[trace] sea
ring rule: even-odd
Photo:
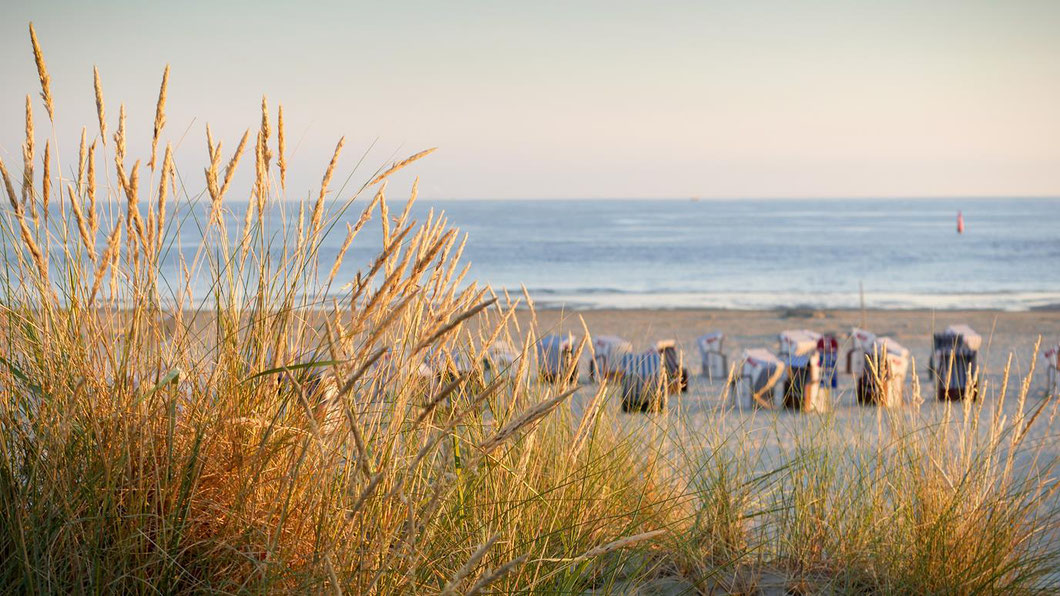
[[[471,262],[471,278],[513,291],[525,286],[538,306],[585,308],[860,308],[907,308],[1024,310],[1060,306],[1060,199],[952,199],[762,200],[560,200],[448,201],[417,205],[421,213],[427,208],[443,209],[451,222],[469,235],[464,256]],[[964,232],[956,233],[957,212],[963,214]]]
[[[880,199],[644,200],[419,200],[411,216],[422,223],[432,209],[468,235],[464,259],[471,263],[468,279],[520,294],[524,286],[539,308],[595,309],[688,308],[766,309],[783,308],[905,308],[1026,310],[1060,308],[1060,198],[954,198]],[[380,246],[378,214],[357,238],[337,278],[348,281],[368,265]],[[345,222],[358,219],[360,199],[344,212],[320,249],[321,268],[327,271],[345,238]],[[182,247],[196,246],[203,211],[179,224]],[[266,218],[267,238],[279,237],[284,217],[272,211]],[[163,276],[176,274],[178,260],[173,250],[162,260]],[[229,221],[242,221],[242,205],[232,204]],[[957,233],[957,213],[963,214],[964,233]],[[283,206],[289,217],[297,208]]]

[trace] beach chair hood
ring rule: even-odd
[[[973,351],[978,351],[982,343],[982,337],[967,324],[958,324],[949,326],[945,329],[944,334],[955,339],[957,347],[967,349]]]
[[[851,338],[855,349],[865,352],[868,352],[876,338],[875,334],[866,330],[854,327],[851,332]]]
[[[724,334],[721,332],[713,332],[701,336],[696,339],[697,346],[701,353],[720,352],[722,348],[722,344],[724,339]]]
[[[603,336],[597,336],[593,338],[593,345],[595,356],[609,356],[614,353],[629,352],[633,351],[632,343],[622,337],[605,335]]]
[[[813,331],[804,329],[802,330],[790,330],[782,332],[779,336],[780,351],[782,354],[803,355],[816,351],[821,335]]]

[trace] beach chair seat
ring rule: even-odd
[[[978,395],[978,351],[982,343],[982,337],[969,326],[961,324],[947,327],[944,331],[933,334],[933,353],[930,362],[930,372],[935,377],[937,400],[958,400],[966,398],[976,399]]]
[[[633,353],[633,346],[629,341],[617,336],[598,336],[593,338],[593,356],[589,363],[589,375],[591,380],[620,379],[623,373],[622,359],[625,355]]]
[[[550,383],[569,382],[575,382],[578,376],[577,363],[574,359],[573,351],[574,347],[573,338],[570,334],[563,335],[554,334],[541,337],[536,345],[540,375],[543,380]]]
[[[739,373],[732,391],[732,395],[735,407],[742,410],[760,407],[774,407],[777,402],[777,392],[780,386],[780,381],[785,373],[785,365],[779,358],[767,350],[763,349],[746,349],[742,351],[739,369]]]
[[[882,337],[875,340],[866,354],[866,364],[856,382],[856,397],[859,404],[892,407],[901,406],[904,400],[904,387],[910,360],[909,351],[891,338]]]
[[[638,354],[625,354],[622,358],[623,375],[621,379],[622,412],[660,412],[666,409],[669,390],[666,371],[662,355],[657,351],[651,350]]]
[[[701,336],[696,339],[696,344],[701,357],[701,374],[711,381],[728,378],[728,361],[723,351],[724,334],[720,332],[713,332]]]

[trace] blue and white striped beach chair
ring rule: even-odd
[[[944,331],[935,333],[933,338],[934,348],[932,358],[929,362],[930,373],[935,376],[937,400],[958,400],[969,398],[973,400],[977,399],[979,383],[978,352],[982,344],[982,337],[968,325],[961,324],[948,326]]]
[[[577,364],[574,360],[573,349],[573,338],[570,334],[562,335],[552,334],[540,338],[537,344],[537,354],[541,378],[547,382],[554,383],[562,381],[573,382],[577,380],[578,373]]]
[[[666,409],[668,389],[667,377],[662,355],[656,350],[635,354],[623,355],[621,364],[623,371],[621,387],[622,395],[622,410],[626,412],[660,412]]]

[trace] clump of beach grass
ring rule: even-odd
[[[716,426],[689,430],[677,416],[633,417],[617,414],[614,386],[582,387],[540,383],[531,349],[540,330],[517,324],[516,308],[531,305],[468,281],[461,236],[440,213],[413,220],[414,187],[401,209],[392,210],[386,187],[389,177],[431,153],[425,150],[368,174],[360,188],[332,192],[330,182],[342,164],[340,139],[315,191],[284,219],[280,236],[266,234],[265,215],[287,197],[283,106],[273,124],[264,97],[259,122],[228,152],[207,126],[203,175],[180,169],[165,131],[168,66],[162,76],[146,168],[125,154],[128,131],[122,105],[110,144],[101,74],[93,72],[98,133],[82,139],[76,167],[62,169],[53,127],[37,182],[32,106],[28,106],[21,193],[1,159],[0,176],[10,205],[0,214],[0,343],[0,590],[7,592],[233,592],[470,593],[619,591],[677,578],[688,591],[988,592],[1033,592],[1055,587],[1055,476],[1026,441],[1028,426],[1045,421],[1041,407],[1010,421],[978,401],[931,425],[907,411],[881,413],[878,445],[852,450],[842,430],[823,419],[779,462],[761,456],[746,428],[719,411]],[[351,280],[338,278],[349,249],[365,226],[378,224],[382,243]],[[231,185],[254,132],[253,178],[244,212],[235,214]],[[55,114],[44,54],[31,26],[31,47],[49,120]],[[515,362],[501,372],[476,366],[498,341],[516,348]],[[320,246],[336,230],[346,234],[336,257],[323,261]],[[113,168],[115,185],[97,183],[97,156]],[[181,231],[195,228],[200,246],[180,246]],[[175,279],[160,276],[166,258],[177,261]],[[1008,392],[1007,373],[994,401],[999,409]],[[1017,390],[1022,413],[1028,384]],[[571,407],[577,394],[587,407]]]

